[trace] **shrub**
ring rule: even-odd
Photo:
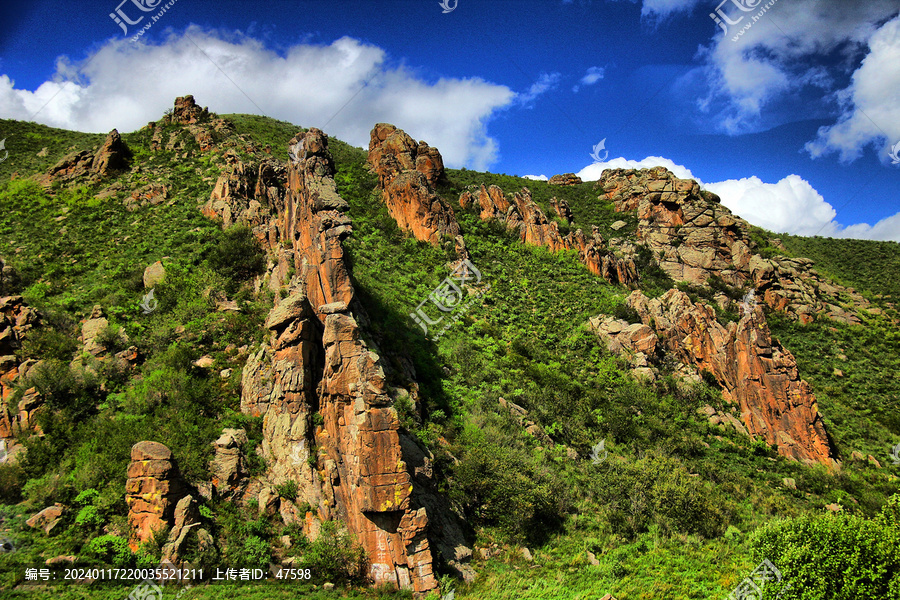
[[[298,484],[293,480],[289,480],[284,483],[274,487],[280,498],[292,501],[296,500],[298,493]]]
[[[15,504],[21,501],[22,497],[22,485],[25,481],[25,476],[21,467],[16,464],[0,464],[0,504]]]
[[[319,537],[315,541],[308,544],[304,555],[300,563],[301,568],[309,568],[317,579],[337,583],[364,583],[367,571],[367,558],[363,549],[357,545],[351,536],[345,532],[339,531],[337,524],[331,520],[323,523]]]
[[[224,276],[234,282],[242,282],[263,272],[265,265],[265,257],[250,228],[245,225],[235,225],[222,232],[219,242],[212,250],[209,257],[210,266]]]
[[[258,567],[267,567],[271,560],[271,552],[269,546],[264,540],[257,536],[251,535],[244,541],[238,561],[241,567],[247,567],[251,568]]]
[[[869,520],[851,515],[826,515],[806,516],[786,520],[770,525],[754,534],[752,541],[756,555],[774,563],[794,586],[781,597],[788,600],[900,600],[900,557],[897,552],[900,542],[900,530],[896,525],[897,496],[894,496],[879,518]]]
[[[103,523],[103,519],[98,508],[95,506],[84,506],[79,511],[75,519],[76,525],[85,529],[92,530],[98,529]]]
[[[127,568],[135,565],[135,556],[129,548],[127,540],[113,535],[102,535],[90,541],[85,548],[85,553],[90,556],[118,568]]]
[[[656,525],[665,533],[695,533],[711,538],[722,534],[730,522],[730,506],[721,493],[714,490],[710,485],[692,477],[678,458],[650,455],[633,463],[621,465],[616,468],[603,471],[598,475],[600,483],[599,495],[608,503],[605,511],[613,531],[628,537],[634,537]]]
[[[451,492],[473,524],[485,526],[499,526],[504,533],[515,539],[538,543],[562,522],[566,501],[565,494],[560,493],[560,484],[552,479],[549,473],[539,467],[525,450],[502,446],[484,436],[477,444],[473,442],[453,471],[457,484]]]

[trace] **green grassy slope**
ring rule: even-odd
[[[721,405],[720,393],[704,384],[686,389],[668,377],[654,387],[636,383],[585,327],[587,319],[602,313],[629,316],[622,303],[628,290],[591,275],[574,254],[524,246],[500,227],[459,208],[456,199],[466,186],[493,183],[512,193],[527,185],[549,216],[551,196],[567,199],[575,216],[574,227],[598,226],[606,239],[632,234],[635,222],[599,199],[591,184],[563,188],[503,175],[451,170],[440,192],[455,209],[473,261],[491,287],[438,342],[428,339],[407,315],[448,275],[452,246],[433,247],[404,235],[389,216],[365,163],[365,151],[332,139],[339,193],[349,202],[354,232],[345,244],[354,283],[371,324],[365,334],[389,360],[409,355],[417,372],[426,414],[420,420],[403,401],[396,405],[404,426],[433,452],[443,492],[476,529],[478,546],[497,545],[497,556],[476,562],[480,575],[473,585],[445,580],[459,598],[588,599],[611,593],[620,599],[725,597],[760,560],[753,532],[780,519],[823,513],[825,504],[838,503],[859,518],[873,518],[896,489],[896,466],[877,469],[864,462],[834,473],[784,460],[764,445],[710,425],[695,411],[705,404]],[[0,509],[18,552],[0,556],[0,589],[21,581],[23,566],[60,553],[90,556],[91,542],[108,530],[125,532],[124,475],[131,444],[148,436],[168,444],[190,479],[202,480],[211,442],[223,426],[247,426],[252,439],[245,451],[253,457],[261,423],[237,414],[243,346],[260,342],[271,297],[255,298],[231,264],[233,257],[256,255],[239,231],[228,234],[199,214],[222,165],[217,155],[150,153],[145,133],[125,134],[140,169],[120,176],[121,192],[98,199],[99,187],[48,193],[25,181],[0,182],[0,253],[22,274],[22,294],[48,316],[46,331],[32,336],[21,355],[67,360],[75,350],[78,322],[98,302],[147,358],[137,374],[98,373],[98,382],[76,383],[56,373],[43,383],[62,416],[45,424],[46,441],[31,444],[32,457],[21,467],[0,466]],[[891,435],[899,435],[896,359],[897,332],[880,321],[853,329],[819,322],[804,328],[773,317],[773,329],[798,358],[802,374],[811,381],[839,450],[882,456]],[[221,502],[205,505],[205,523],[220,539],[223,555],[198,559],[263,561],[284,534],[310,556],[323,549],[304,547],[302,532]],[[298,127],[258,117],[229,114],[237,134],[280,157]],[[99,495],[75,513],[97,513],[97,518],[70,516],[61,534],[48,538],[23,526],[26,516],[55,501],[78,505],[78,495],[95,488]],[[156,290],[161,307],[148,316],[140,310],[142,268],[166,255],[169,276]],[[199,585],[181,598],[281,598],[282,588]],[[131,190],[156,181],[167,183],[173,195],[164,203],[128,212],[123,205]],[[539,443],[498,407],[500,397],[525,407],[555,443]],[[122,597],[122,587],[93,586],[54,592],[64,598]],[[37,136],[57,136],[59,149],[95,142],[79,135],[29,125]],[[348,598],[405,597],[409,594],[355,589],[333,593]],[[223,293],[240,300],[241,314],[216,312],[214,298]],[[605,440],[609,458],[597,465],[585,458],[598,441]],[[647,293],[658,294],[672,283],[658,273],[644,284]],[[11,154],[9,167],[24,176],[39,167]],[[190,363],[206,353],[216,361],[213,369],[198,369]],[[0,591],[15,598],[44,598],[44,591]],[[629,225],[616,234],[608,226],[621,218]],[[305,597],[318,597],[311,588],[289,588]],[[519,547],[530,547],[535,561],[523,560]],[[782,483],[792,477],[796,490]]]

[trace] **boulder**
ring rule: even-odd
[[[164,280],[166,273],[162,261],[156,261],[145,268],[143,275],[143,281],[145,289],[150,289],[155,287],[156,285]]]
[[[60,504],[56,504],[46,508],[29,518],[25,523],[30,527],[43,530],[45,534],[50,535],[53,530],[59,525],[66,510],[64,506]]]

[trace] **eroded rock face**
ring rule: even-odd
[[[37,363],[33,360],[20,361],[15,353],[31,329],[40,325],[40,316],[35,308],[27,306],[21,296],[7,296],[0,299],[0,439],[5,443],[6,455],[4,461],[14,462],[19,451],[23,449],[14,437],[21,432],[41,433],[36,420],[36,412],[44,405],[35,388],[27,388],[17,404],[11,402],[16,387]]]
[[[242,429],[227,429],[222,430],[222,434],[214,443],[215,455],[210,466],[210,471],[212,475],[212,485],[216,492],[217,497],[238,497],[247,487],[247,470],[246,459],[242,452],[241,448],[248,440],[246,432]]]
[[[379,176],[379,182],[388,211],[402,229],[411,231],[417,239],[437,244],[445,237],[455,238],[461,233],[452,208],[436,194],[433,186],[444,177],[444,168],[440,153],[423,142],[416,144],[412,138],[400,129],[388,124],[379,124],[372,130],[368,159],[369,164]]]
[[[128,468],[126,486],[126,501],[129,511],[128,518],[132,528],[132,543],[134,547],[150,539],[155,531],[168,526],[173,520],[177,502],[184,496],[185,488],[170,451],[165,445],[151,441],[143,441],[134,445],[131,450],[131,462]]]
[[[428,475],[416,471],[406,459],[413,449],[401,442],[399,424],[380,358],[361,340],[354,310],[354,292],[344,261],[341,240],[352,232],[346,203],[336,192],[333,161],[327,148],[328,138],[320,130],[312,129],[291,141],[284,196],[277,201],[268,227],[274,238],[267,248],[282,261],[292,261],[297,273],[290,282],[282,280],[289,294],[279,300],[267,318],[270,339],[250,356],[242,374],[242,412],[263,416],[263,454],[271,468],[264,481],[258,482],[260,511],[280,515],[285,522],[302,524],[308,536],[314,537],[322,520],[338,519],[355,535],[370,557],[370,575],[376,583],[387,583],[425,593],[438,587],[433,572],[432,537],[462,572],[468,556],[453,518],[442,513],[447,507],[427,486]],[[402,157],[426,186],[426,175],[414,169],[420,146],[408,144],[401,135],[392,140],[409,151]],[[296,502],[278,497],[273,488],[291,479],[299,485]],[[301,515],[300,506],[307,503],[314,508]],[[433,514],[441,530],[428,526]],[[238,215],[248,203],[236,202]]]
[[[93,183],[127,169],[132,157],[132,152],[121,138],[117,130],[113,129],[108,135],[101,147],[95,151],[87,150],[71,153],[62,159],[44,175],[37,179],[42,186],[50,188],[56,182],[66,183],[85,178],[89,182]]]
[[[714,308],[702,303],[693,304],[685,293],[674,289],[657,299],[650,300],[639,291],[632,292],[626,303],[636,310],[644,324],[654,329],[660,344],[682,362],[693,366],[699,371],[709,371],[721,385],[724,399],[740,407],[742,422],[751,436],[762,438],[784,456],[809,463],[833,464],[835,456],[814,396],[808,384],[800,378],[794,356],[772,338],[761,305],[746,310],[739,322],[724,326],[717,322]],[[633,341],[650,340],[649,336],[641,335]]]
[[[635,211],[639,220],[637,236],[657,256],[661,268],[675,280],[704,285],[710,277],[717,277],[733,287],[750,287],[756,290],[757,296],[769,306],[805,323],[811,321],[816,314],[824,314],[833,319],[849,323],[860,323],[854,308],[868,308],[868,302],[853,290],[842,289],[826,281],[812,267],[812,260],[781,257],[766,259],[752,251],[754,244],[749,235],[750,225],[722,205],[717,195],[701,190],[696,181],[680,179],[662,166],[649,169],[611,169],[604,171],[597,185],[620,212]],[[841,305],[851,305],[850,310]]]
[[[173,110],[171,114],[167,116],[165,120],[170,123],[188,125],[203,122],[209,118],[209,114],[208,109],[199,107],[191,94],[185,96],[176,98]]]
[[[556,222],[549,220],[541,209],[532,199],[530,190],[526,188],[508,198],[498,186],[481,186],[480,190],[463,192],[458,201],[463,209],[476,204],[482,220],[495,219],[505,223],[507,228],[517,231],[523,243],[546,246],[553,251],[566,250],[576,250],[581,260],[590,271],[612,283],[627,285],[638,281],[638,274],[633,258],[616,256],[608,247],[595,226],[589,236],[579,229],[562,237]],[[569,205],[557,204],[565,215]]]

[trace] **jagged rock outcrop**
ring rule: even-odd
[[[246,431],[242,429],[231,429],[227,428],[222,430],[222,435],[213,443],[215,454],[210,465],[210,470],[212,477],[212,486],[215,490],[217,497],[240,497],[243,491],[245,491],[249,482],[248,477],[246,458],[242,452],[241,447],[248,442]]]
[[[15,353],[31,329],[40,325],[40,314],[32,307],[27,306],[21,296],[7,296],[0,299],[0,440],[4,440],[8,461],[14,461],[15,457],[22,448],[14,437],[19,433],[29,431],[40,434],[41,430],[36,421],[36,413],[44,403],[35,388],[27,388],[15,404],[13,400],[16,385],[20,384],[37,362],[33,360],[20,361]]]
[[[658,359],[659,343],[658,336],[649,326],[642,323],[632,323],[613,317],[597,317],[589,320],[590,329],[606,344],[607,349],[614,353],[622,355],[627,361],[634,376],[655,381],[657,373],[653,366]]]
[[[125,500],[129,510],[128,519],[132,529],[131,544],[133,548],[150,539],[155,531],[170,526],[173,521],[176,506],[179,500],[185,495],[186,487],[181,478],[171,452],[164,444],[151,441],[143,441],[134,445],[131,450],[131,462],[127,470],[126,493]]]
[[[868,302],[853,290],[841,289],[825,280],[812,267],[812,260],[781,257],[767,259],[753,252],[754,243],[750,236],[750,225],[722,205],[717,195],[701,190],[697,181],[680,179],[662,166],[649,169],[611,169],[604,171],[597,184],[606,199],[614,202],[617,211],[636,211],[639,220],[637,236],[656,256],[661,268],[675,280],[704,285],[710,277],[717,277],[733,287],[752,287],[767,305],[805,323],[811,321],[816,314],[824,314],[833,319],[849,323],[860,323],[854,308],[868,308]],[[843,308],[842,304],[850,305],[850,310]]]
[[[417,143],[406,133],[392,125],[378,123],[372,131],[369,147],[368,162],[379,178],[379,184],[383,191],[383,198],[391,215],[402,229],[410,231],[417,239],[437,244],[445,237],[455,238],[461,233],[453,209],[437,195],[433,186],[444,177],[443,163],[440,153],[423,142]]]
[[[174,567],[187,569],[191,567],[183,558],[192,536],[196,538],[196,549],[201,552],[214,546],[214,540],[208,531],[201,526],[198,505],[193,496],[187,495],[177,502],[173,515],[173,524],[169,532],[166,543],[161,550],[161,563],[171,563]]]
[[[197,105],[193,95],[187,95],[185,96],[176,98],[172,112],[164,118],[164,122],[172,124],[176,124],[189,125],[203,122],[209,119],[209,112],[207,107],[202,108]]]
[[[548,182],[550,185],[571,186],[583,183],[582,179],[577,176],[573,173],[567,173],[563,174],[558,174],[551,177]]]
[[[526,188],[508,198],[499,187],[491,185],[488,189],[483,184],[480,189],[463,192],[459,199],[460,206],[464,209],[477,203],[481,220],[495,219],[505,223],[507,228],[517,231],[523,243],[546,246],[553,251],[566,250],[576,250],[581,260],[591,272],[613,283],[628,285],[638,281],[638,274],[633,258],[616,256],[607,246],[598,229],[594,226],[589,237],[580,229],[563,236],[559,233],[559,227],[555,221],[549,220],[541,209],[532,199],[530,190]]]
[[[127,169],[132,158],[132,153],[116,129],[113,129],[98,150],[87,150],[71,153],[62,159],[44,175],[38,178],[38,182],[43,186],[48,188],[57,182],[66,183],[85,178],[88,182],[93,183]]]
[[[179,152],[187,150],[186,141],[181,130],[169,131],[167,138],[164,129],[164,125],[182,125],[193,138],[201,152],[207,152],[215,148],[221,140],[230,134],[234,133],[233,126],[228,120],[216,118],[208,112],[208,108],[200,108],[191,94],[183,97],[176,98],[173,109],[161,119],[159,123],[151,122],[143,130],[151,133],[151,150],[156,151],[165,150]]]
[[[348,205],[336,192],[333,161],[327,148],[328,136],[313,128],[291,140],[285,186],[273,201],[268,223],[261,219],[258,227],[268,232],[266,245],[278,265],[288,264],[297,270],[290,282],[277,274],[280,267],[274,265],[270,281],[287,286],[289,294],[279,300],[265,321],[271,338],[249,357],[242,375],[242,412],[264,417],[262,451],[271,469],[258,485],[260,511],[279,514],[286,523],[301,523],[309,536],[314,538],[322,520],[339,519],[353,533],[370,557],[370,575],[377,584],[388,583],[422,593],[436,589],[432,540],[451,564],[464,574],[469,553],[450,509],[427,485],[429,475],[415,467],[423,454],[401,439],[400,426],[380,357],[361,340],[354,308],[354,292],[344,261],[341,240],[351,233],[351,220],[344,213]],[[248,193],[227,194],[233,220],[241,219],[249,208]],[[280,498],[273,488],[289,480],[299,485],[296,501]],[[427,171],[434,162],[431,151],[424,152],[431,162],[419,161]],[[306,515],[299,512],[304,503],[313,507]],[[428,185],[426,174],[416,171],[424,185]]]
[[[723,399],[740,408],[742,422],[751,436],[762,438],[784,456],[810,463],[833,464],[835,456],[814,396],[808,384],[800,378],[794,356],[772,338],[761,306],[748,307],[738,322],[724,326],[718,323],[714,309],[703,303],[694,304],[684,292],[672,289],[660,298],[651,300],[636,290],[627,299],[627,305],[636,310],[644,324],[653,329],[661,345],[681,362],[712,374],[723,389]],[[643,333],[638,339],[645,340],[649,350],[651,338]]]
[[[568,223],[573,222],[573,214],[567,201],[563,199],[559,199],[553,196],[550,200],[551,207],[557,215]]]

